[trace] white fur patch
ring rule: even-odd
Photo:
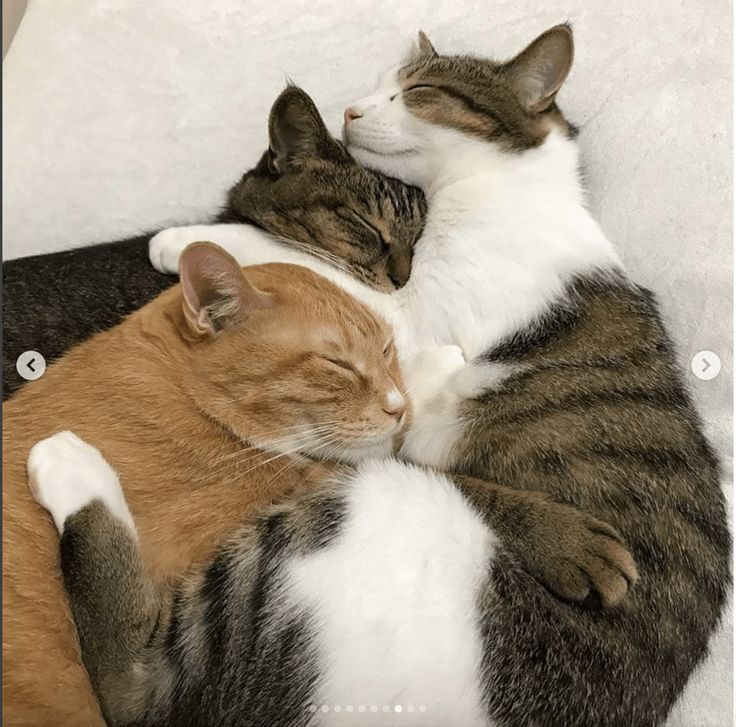
[[[311,608],[320,627],[316,636],[324,675],[315,705],[341,705],[341,711],[320,714],[319,723],[331,727],[350,727],[368,725],[439,725],[457,727],[478,727],[487,724],[481,700],[479,667],[482,653],[477,608],[479,588],[486,580],[494,548],[494,536],[445,476],[396,461],[363,462],[348,489],[348,516],[335,542],[305,558],[295,558],[288,566],[290,596]]]
[[[448,388],[451,378],[467,365],[462,351],[458,346],[450,345],[425,349],[414,356],[404,367],[404,376],[412,402],[415,418],[420,418],[428,407],[432,405],[440,394]]]
[[[438,468],[453,468],[456,463],[456,446],[463,436],[466,425],[463,415],[464,402],[483,393],[501,386],[504,380],[520,367],[494,363],[477,363],[461,365],[457,359],[454,369],[450,369],[442,384],[438,381],[435,387],[428,385],[419,406],[414,406],[414,417],[402,443],[401,456],[411,461]],[[415,358],[415,365],[430,367],[424,371],[415,371],[414,375],[421,379],[422,372],[432,377],[433,358]]]
[[[63,431],[37,443],[30,451],[27,466],[30,490],[35,500],[50,513],[59,532],[63,532],[65,520],[93,501],[98,499],[135,534],[135,527],[116,474],[98,450],[85,442],[69,431]]]
[[[177,274],[180,255],[189,244],[199,241],[210,241],[225,249],[243,266],[275,262],[300,264],[318,272],[335,270],[333,266],[319,259],[315,256],[279,242],[267,233],[253,226],[244,224],[195,225],[165,229],[153,236],[149,244],[149,257],[154,268],[163,273]]]

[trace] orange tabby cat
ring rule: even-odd
[[[277,499],[321,473],[301,454],[353,456],[388,453],[403,422],[406,406],[388,327],[337,287],[302,267],[273,264],[242,270],[231,256],[210,243],[197,243],[186,250],[181,265],[181,282],[112,330],[100,334],[75,349],[4,405],[3,650],[3,723],[8,725],[93,727],[104,723],[80,659],[73,626],[59,576],[58,540],[52,523],[27,492],[25,463],[31,444],[60,430],[71,429],[97,446],[121,475],[149,567],[157,578],[169,575],[208,555],[257,505]]]

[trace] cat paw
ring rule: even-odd
[[[179,259],[183,251],[193,240],[191,235],[185,227],[173,227],[161,231],[152,237],[149,243],[149,258],[154,268],[161,273],[170,274],[179,274]]]
[[[637,568],[633,558],[617,531],[607,524],[581,511],[556,503],[546,502],[532,521],[524,539],[534,552],[527,561],[530,571],[554,592],[565,600],[581,602],[591,605],[613,606],[621,602],[638,578]]]
[[[449,392],[450,381],[455,374],[466,366],[466,360],[461,348],[454,345],[447,345],[425,349],[415,355],[405,368],[404,376],[415,415],[419,416],[435,403],[442,401]]]
[[[65,520],[95,500],[101,500],[115,516],[119,518],[135,532],[133,520],[125,500],[117,475],[99,451],[69,431],[63,431],[36,443],[30,451],[27,464],[29,487],[33,498],[50,513],[59,532],[63,531]]]

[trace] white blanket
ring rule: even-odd
[[[571,119],[583,128],[580,136],[592,209],[636,279],[659,293],[665,317],[680,348],[683,374],[689,380],[709,432],[723,460],[726,489],[731,490],[732,265],[731,233],[731,7],[728,0],[623,0],[547,0],[473,0],[438,2],[415,0],[293,0],[281,3],[258,0],[32,0],[4,64],[4,252],[6,259],[118,238],[156,227],[202,220],[221,203],[223,192],[265,149],[267,110],[288,76],[311,93],[334,132],[339,128],[342,107],[371,89],[378,73],[396,61],[421,26],[440,50],[502,56],[514,53],[543,29],[568,18],[574,22],[577,62],[558,100]],[[708,661],[694,678],[671,718],[670,727],[723,727],[732,724],[730,614]],[[717,379],[701,383],[690,373],[689,360],[700,350],[716,351],[724,366]]]

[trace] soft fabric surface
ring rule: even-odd
[[[396,61],[420,26],[440,50],[500,56],[512,54],[547,27],[569,18],[574,23],[577,61],[558,100],[571,119],[579,125],[591,206],[636,279],[659,293],[663,311],[681,351],[682,366],[724,465],[724,487],[731,491],[732,266],[731,233],[731,4],[726,0],[549,2],[518,0],[449,2],[316,0],[267,3],[244,0],[33,0],[4,64],[4,256],[17,257],[127,236],[153,227],[204,220],[218,205],[225,190],[266,146],[266,116],[271,103],[288,76],[311,93],[331,127],[338,132],[343,106],[372,89],[377,74]],[[714,642],[712,656],[692,681],[668,724],[683,727],[731,725],[731,617]],[[688,365],[694,353],[705,349],[717,352],[723,360],[723,373],[711,382],[696,381]]]

